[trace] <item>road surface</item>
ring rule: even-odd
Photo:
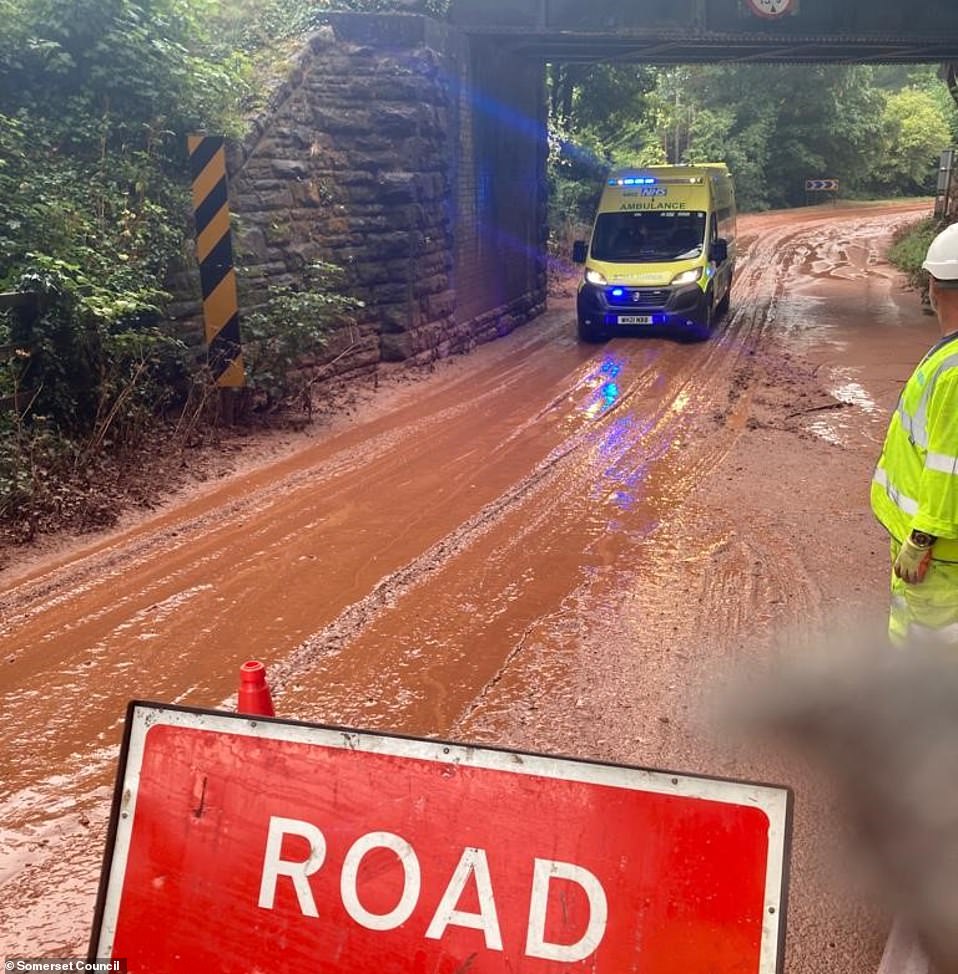
[[[808,780],[785,781],[759,758],[729,751],[700,725],[703,702],[724,664],[760,662],[794,632],[816,632],[841,612],[880,632],[886,603],[887,544],[867,509],[867,487],[889,410],[913,364],[936,337],[936,327],[882,256],[893,230],[930,212],[928,203],[810,209],[740,218],[744,249],[729,315],[708,344],[683,344],[657,338],[619,338],[597,347],[577,343],[570,297],[554,299],[547,314],[505,338],[415,377],[393,378],[355,414],[322,424],[298,447],[170,504],[160,514],[0,574],[0,955],[64,955],[81,953],[88,939],[124,708],[134,698],[216,707],[232,705],[240,663],[254,657],[267,663],[278,713],[294,718],[709,774],[751,776],[796,786],[796,818],[787,940],[787,972],[873,974],[888,924],[837,862],[839,833],[829,796]]]

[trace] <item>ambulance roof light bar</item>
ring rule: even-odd
[[[661,179],[654,177],[613,177],[608,179],[608,185],[614,187],[637,186],[647,186],[659,184],[668,184],[693,185],[702,184],[705,180],[700,176],[693,177],[673,178],[665,178]]]

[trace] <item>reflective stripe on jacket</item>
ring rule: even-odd
[[[933,557],[938,560],[958,562],[958,332],[943,339],[928,352],[906,383],[890,423],[871,485],[871,504],[873,512],[894,539],[900,542],[913,530],[934,534],[940,539],[934,546]]]

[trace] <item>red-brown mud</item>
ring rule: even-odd
[[[352,416],[320,425],[300,447],[185,497],[154,517],[0,574],[0,954],[51,955],[81,952],[88,936],[124,709],[132,698],[231,707],[240,662],[255,657],[267,663],[279,714],[304,720],[486,743],[693,772],[781,779],[777,769],[728,754],[702,731],[697,719],[717,666],[771,653],[782,631],[816,632],[840,611],[881,632],[886,602],[887,548],[866,504],[868,483],[889,411],[910,368],[935,338],[936,327],[882,256],[893,230],[928,213],[928,203],[801,210],[741,218],[744,251],[729,313],[712,342],[695,345],[658,338],[618,338],[600,347],[577,343],[569,298],[515,333],[409,381],[392,381]],[[875,971],[887,920],[830,866],[837,833],[828,796],[796,780],[796,821],[786,965],[787,972]]]

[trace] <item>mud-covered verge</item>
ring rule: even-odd
[[[175,430],[158,427],[148,432],[136,446],[120,454],[72,449],[69,443],[27,443],[20,454],[18,470],[24,490],[19,500],[11,500],[0,516],[0,570],[21,555],[37,552],[77,537],[112,527],[128,512],[154,510],[161,499],[196,482],[227,473],[249,432],[210,430],[200,442],[176,444]]]
[[[35,502],[28,511],[13,504],[0,513],[0,578],[108,531],[127,527],[225,479],[302,449],[318,436],[326,435],[378,401],[388,402],[389,390],[402,389],[436,367],[383,365],[377,372],[334,378],[314,391],[311,414],[295,409],[254,416],[233,425],[205,424],[186,434],[176,423],[163,423],[147,433],[137,445],[120,453],[101,452],[78,463],[67,457],[52,470],[49,461],[32,467],[28,451],[21,473],[34,483]]]

